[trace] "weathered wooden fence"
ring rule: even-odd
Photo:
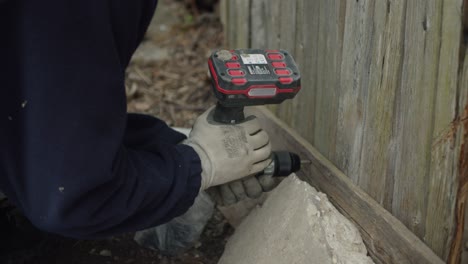
[[[294,128],[366,192],[401,221],[441,257],[451,263],[459,262],[464,243],[463,238],[464,215],[468,192],[468,64],[466,57],[468,37],[468,0],[250,0],[224,0],[220,6],[229,48],[257,47],[274,49],[283,48],[292,52],[301,68],[303,90],[294,100],[273,108],[276,114]]]

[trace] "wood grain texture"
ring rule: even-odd
[[[365,117],[364,107],[367,100],[369,88],[369,80],[373,32],[373,21],[375,1],[348,1],[345,16],[346,20],[345,24],[341,67],[340,92],[338,103],[338,117],[336,139],[336,146],[335,163],[352,179],[354,183],[358,183],[363,134],[363,129]]]
[[[468,0],[342,0],[338,1],[316,0],[251,0],[251,46],[268,48],[286,48],[292,52],[300,66],[302,78],[302,90],[294,100],[270,108],[350,178],[359,187],[395,216],[445,260],[460,261],[460,251],[464,229],[462,223],[465,207],[465,180],[460,164],[465,144],[462,122],[468,87],[466,80],[466,44],[468,40]],[[241,0],[228,0],[238,13],[244,7],[233,3]],[[229,31],[242,32],[232,26]]]
[[[267,31],[265,26],[267,19],[267,8],[268,0],[255,0],[251,2],[251,41],[252,47],[255,47],[264,49],[268,49],[267,38]]]
[[[295,12],[295,34],[293,43],[294,47],[294,58],[300,69],[305,67],[305,62],[304,55],[305,57],[304,48],[304,34],[305,16],[309,14],[304,10],[304,5],[306,0],[297,0],[294,12]],[[305,123],[299,114],[296,114],[305,111],[301,109],[303,109],[304,105],[298,96],[292,100],[291,106],[291,111],[290,124],[296,127],[300,126]]]
[[[465,200],[465,206],[464,225],[465,230],[464,232],[461,245],[461,259],[460,263],[468,263],[468,232],[466,227],[468,226],[468,208],[466,205],[466,204],[468,201],[468,200]]]
[[[251,37],[252,47],[267,49],[280,49],[281,34],[281,30],[280,26],[281,22],[280,18],[281,7],[281,3],[286,1],[272,0],[252,0],[251,25],[252,36]],[[278,105],[271,105],[270,109],[276,113],[278,113]]]
[[[429,180],[427,202],[427,211],[425,223],[425,240],[431,248],[440,253],[444,260],[448,258],[450,251],[451,239],[456,231],[455,209],[460,178],[458,166],[460,154],[460,132],[458,107],[460,92],[458,85],[460,41],[462,27],[460,21],[461,2],[456,0],[447,0],[442,2],[441,25],[439,34],[435,39],[440,39],[439,54],[439,60],[437,72],[437,87],[435,98],[432,140],[430,154]],[[436,208],[438,210],[430,210]]]
[[[281,11],[281,15],[276,18],[280,21],[279,26],[279,48],[286,50],[290,53],[295,57],[296,37],[296,31],[298,30],[297,23],[297,0],[291,1],[280,1],[279,6]],[[292,116],[294,115],[293,110],[293,100],[288,100],[277,106],[276,113],[290,124],[291,124],[293,120]]]
[[[468,0],[465,0],[463,9],[464,21],[464,25],[462,29],[463,38],[460,43],[458,91],[457,95],[458,99],[458,106],[456,110],[457,116],[453,123],[457,135],[455,145],[460,147],[454,150],[459,154],[457,165],[458,165],[458,188],[455,209],[455,219],[456,225],[454,229],[454,237],[451,243],[451,248],[448,263],[468,263],[468,247],[466,247],[468,240],[468,212],[468,126],[468,61],[467,57],[468,51]],[[463,255],[461,254],[464,249]]]
[[[251,0],[232,0],[226,2],[227,7],[228,17],[226,21],[227,27],[226,33],[227,33],[228,46],[231,48],[246,48],[250,47],[250,40],[251,38],[250,27],[251,7],[250,9]]]
[[[227,21],[229,20],[228,15],[228,3],[225,1],[220,1],[219,6],[219,10],[220,20],[224,28],[225,32],[225,33],[230,31],[229,30],[227,27]],[[230,41],[227,38],[227,34],[224,34],[224,38],[226,44],[227,43]]]
[[[296,52],[296,58],[300,64],[301,68],[301,83],[302,89],[300,92],[300,96],[296,99],[297,101],[293,114],[295,127],[297,127],[303,137],[312,142],[314,141],[315,113],[316,106],[317,76],[320,66],[315,58],[318,56],[318,44],[316,40],[319,32],[319,1],[314,1],[302,0],[302,12],[297,15],[298,21],[302,21],[302,32],[296,30],[296,39],[302,39],[302,43],[298,43],[299,49],[296,45],[296,51],[299,50],[301,52]],[[298,3],[298,7],[301,3]]]
[[[440,47],[440,37],[431,37],[430,32],[426,32],[423,22],[430,16],[430,23],[437,27],[441,26],[441,10],[440,1],[416,0],[418,1],[407,1],[406,8],[403,39],[404,51],[402,71],[397,97],[395,123],[396,131],[395,138],[398,148],[396,152],[394,185],[392,211],[395,216],[408,226],[410,230],[422,238],[425,236],[425,223],[427,208],[428,177],[430,165],[430,155],[433,126],[433,119],[435,107],[435,96],[437,88],[437,67],[439,60],[438,51]],[[435,14],[426,15],[429,5],[435,4]],[[438,34],[436,29],[432,34]]]
[[[463,236],[461,239],[457,240],[457,236],[453,239],[451,249],[451,258],[456,261],[456,253],[462,251],[461,259],[461,263],[468,263],[468,194],[468,167],[468,149],[468,72],[468,4],[468,0],[464,0],[462,12],[463,21],[461,45],[459,58],[460,62],[459,65],[463,65],[459,79],[460,101],[459,105],[461,106],[465,106],[465,115],[461,117],[462,129],[463,136],[460,151],[460,162],[459,171],[460,179],[458,201],[456,209],[462,217],[464,212],[464,219],[457,218],[457,228],[462,230]],[[455,232],[456,235],[459,233]]]
[[[315,59],[317,63],[315,78],[315,83],[316,87],[315,94],[314,127],[314,144],[327,158],[334,152],[336,139],[339,94],[341,89],[340,83],[341,77],[340,72],[341,66],[341,53],[343,40],[344,20],[341,16],[346,6],[345,1],[335,1],[319,0],[318,3],[318,31],[314,37],[317,44],[317,56]]]
[[[300,154],[304,158],[311,160],[312,164],[302,168],[298,175],[313,186],[326,193],[331,201],[339,210],[343,214],[355,223],[361,234],[371,256],[378,263],[397,263],[401,264],[410,263],[444,263],[441,259],[436,255],[419,239],[413,234],[399,221],[363,191],[352,183],[350,179],[327,159],[322,154],[303,138],[263,107],[255,109],[262,125],[272,136],[272,142],[274,149],[290,150]]]
[[[401,64],[403,46],[402,42],[403,28],[401,22],[404,14],[405,2],[397,1],[390,5],[382,1],[376,1],[373,11],[373,33],[370,53],[369,82],[366,100],[363,104],[363,111],[362,140],[359,158],[360,162],[355,180],[359,187],[367,191],[369,195],[386,208],[391,210],[391,206],[393,191],[394,159],[396,147],[393,137],[394,108],[396,97],[396,90],[399,85],[402,63]]]

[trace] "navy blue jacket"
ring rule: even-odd
[[[156,7],[157,0],[0,0],[0,188],[27,216],[38,228],[72,237],[93,238],[142,229],[163,223],[185,212],[192,204],[199,190],[201,167],[199,158],[192,148],[178,144],[185,138],[160,120],[147,116],[126,113],[126,99],[124,85],[124,72],[134,51],[142,39]]]

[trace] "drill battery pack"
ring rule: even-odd
[[[287,99],[292,99],[301,89],[299,69],[292,56],[285,50],[240,49],[239,49],[234,50],[221,50],[213,52],[208,61],[213,87],[214,93],[221,104],[227,107],[238,107],[255,105],[274,104],[278,104]]]

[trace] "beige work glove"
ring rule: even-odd
[[[202,175],[201,190],[205,190],[210,187],[219,185],[237,180],[261,172],[271,161],[271,147],[268,135],[260,126],[258,119],[254,116],[248,116],[244,122],[240,124],[227,125],[218,123],[213,120],[214,106],[200,116],[196,121],[188,139],[183,143],[190,146],[196,151],[200,158],[202,166]]]
[[[209,193],[215,196],[217,201],[219,205],[231,205],[241,201],[247,198],[255,199],[260,197],[263,192],[268,192],[275,188],[281,181],[281,178],[273,177],[269,175],[258,175],[256,176],[250,176],[245,178],[221,185],[210,191]]]

